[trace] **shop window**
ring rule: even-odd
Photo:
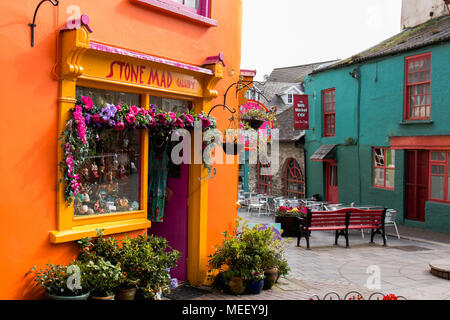
[[[450,202],[450,153],[443,151],[431,151],[430,168],[431,175],[430,178],[430,200]]]
[[[324,90],[322,92],[323,121],[323,133],[324,137],[330,137],[335,136],[335,88]]]
[[[395,151],[387,148],[373,148],[373,183],[374,187],[386,189],[393,190],[395,185]]]
[[[298,162],[294,159],[289,159],[286,164],[284,174],[284,197],[291,199],[301,199],[305,198],[305,190],[304,177],[302,171]]]
[[[99,130],[94,140],[95,145],[87,159],[80,167],[81,192],[74,200],[74,216],[96,215],[137,211],[141,209],[140,198],[140,166],[141,134],[139,130],[129,130],[119,131],[111,129],[108,130]],[[85,96],[90,96],[96,105],[102,105],[106,102],[119,105],[125,103],[131,105],[139,105],[139,95],[78,87],[76,93],[78,98]]]
[[[258,177],[257,184],[257,193],[269,195],[273,194],[272,193],[272,176],[270,175],[266,175],[262,174],[262,169],[266,168],[270,168],[270,164],[263,164],[259,162],[258,165],[258,172],[257,179]]]
[[[406,72],[405,79],[405,120],[430,120],[431,104],[431,53],[423,54],[406,58],[405,65]]]

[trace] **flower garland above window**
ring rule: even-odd
[[[151,105],[149,110],[135,106],[106,104],[101,106],[95,106],[90,97],[83,96],[70,111],[71,115],[60,137],[64,153],[63,159],[59,164],[63,174],[61,181],[65,186],[64,193],[66,202],[69,206],[74,198],[81,195],[83,187],[80,177],[80,170],[82,165],[95,150],[96,143],[100,140],[100,131],[107,130],[123,131],[132,129],[137,130],[148,130],[151,138],[156,137],[170,137],[173,131],[179,129],[193,130],[195,122],[200,122],[204,131],[217,128],[216,119],[208,116],[204,113],[194,114],[189,111],[182,113],[167,112],[159,109],[155,105]]]

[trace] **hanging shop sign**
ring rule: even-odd
[[[294,123],[294,129],[297,130],[305,130],[309,129],[309,112],[308,95],[294,95],[293,100]]]

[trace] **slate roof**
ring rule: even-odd
[[[286,109],[281,113],[277,115],[277,126],[274,126],[274,129],[279,129],[279,141],[295,141],[299,139],[306,134],[304,130],[294,130],[294,115],[293,108],[292,106]]]
[[[435,44],[450,41],[450,16],[449,14],[428,21],[422,24],[406,29],[394,36],[380,43],[375,46],[353,56],[349,58],[330,65],[315,69],[312,73],[313,74],[328,70],[340,68],[367,61],[373,59],[385,56],[392,55]]]
[[[334,62],[337,60],[332,60],[334,61],[330,61],[315,63],[289,67],[275,68],[272,72],[267,80],[269,82],[275,82],[294,83],[303,82],[306,76],[310,73],[317,67],[325,63]]]

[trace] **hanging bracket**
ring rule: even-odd
[[[31,47],[34,47],[34,30],[36,26],[35,22],[37,13],[40,7],[44,2],[48,1],[54,6],[58,6],[59,4],[59,0],[42,0],[38,5],[35,10],[32,23],[27,24],[31,27]]]

